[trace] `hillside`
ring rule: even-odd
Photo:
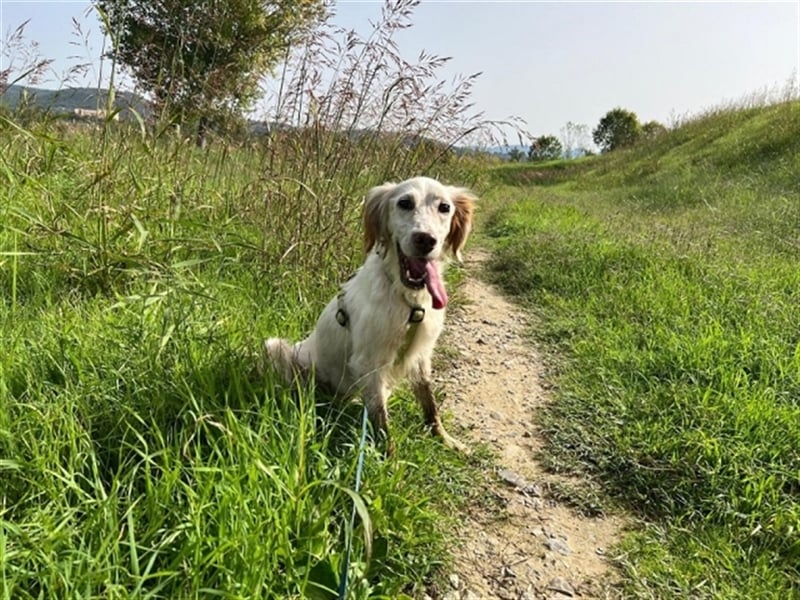
[[[26,98],[32,104],[41,109],[56,114],[73,114],[75,109],[94,110],[105,107],[108,102],[108,90],[88,87],[66,88],[55,90],[15,85],[11,85],[0,97],[0,106],[5,106],[13,109],[18,107],[21,101]],[[131,108],[141,115],[146,115],[148,111],[146,102],[140,97],[130,92],[124,91],[118,91],[115,95],[115,106],[124,112],[126,108]]]
[[[578,161],[500,167],[492,172],[496,183],[487,220],[496,253],[488,273],[532,310],[538,320],[532,333],[554,360],[552,375],[556,397],[553,407],[540,417],[552,469],[595,476],[619,503],[646,523],[626,538],[616,557],[625,572],[626,597],[671,598],[796,598],[800,585],[800,403],[800,187],[800,101],[771,106],[717,111],[698,117],[651,143]]]
[[[588,188],[599,186],[606,188],[630,185],[640,186],[666,183],[670,179],[688,184],[687,178],[714,175],[734,180],[762,181],[772,188],[796,189],[796,172],[800,169],[800,100],[770,106],[731,110],[715,110],[698,116],[655,140],[624,150],[568,161],[556,161],[544,164],[519,163],[506,165],[494,171],[496,180],[511,184],[527,184],[532,183],[548,185],[563,183]],[[690,191],[696,188],[680,186]]]

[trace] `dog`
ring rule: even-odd
[[[374,432],[385,439],[387,453],[392,454],[394,445],[389,435],[387,402],[393,388],[401,379],[408,379],[427,425],[448,446],[466,453],[468,448],[445,431],[436,405],[431,382],[431,359],[435,344],[443,328],[448,297],[443,280],[444,270],[451,257],[461,261],[461,250],[471,230],[475,196],[465,188],[449,186],[427,177],[417,177],[398,183],[388,183],[372,188],[366,196],[363,207],[364,242],[367,256],[364,263],[323,310],[312,333],[304,340],[295,344],[280,338],[270,338],[264,342],[266,358],[276,372],[289,384],[298,380],[307,382],[311,376],[341,400],[361,395]]]

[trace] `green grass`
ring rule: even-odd
[[[695,120],[647,145],[571,163],[505,167],[494,173],[500,189],[493,193],[487,228],[498,249],[490,270],[498,282],[522,299],[539,317],[535,334],[558,358],[556,403],[542,419],[550,441],[550,465],[556,469],[594,472],[614,495],[648,524],[624,540],[622,558],[628,594],[645,597],[800,598],[800,191],[800,102],[767,107],[720,111]]]
[[[398,455],[388,461],[369,445],[361,494],[352,494],[360,423],[360,405],[334,409],[312,389],[290,394],[255,372],[260,340],[276,334],[297,338],[309,330],[322,306],[360,259],[359,196],[344,192],[376,183],[385,173],[364,171],[358,181],[322,171],[302,184],[290,176],[300,167],[257,146],[213,145],[205,152],[167,134],[158,139],[125,129],[76,130],[43,122],[24,130],[5,118],[0,121],[0,377],[0,598],[307,598],[331,598],[338,581],[351,509],[358,505],[349,598],[419,596],[445,574],[453,515],[478,497],[475,484],[482,471],[423,432],[417,408],[407,391],[395,396],[391,408]]]

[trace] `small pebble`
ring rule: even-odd
[[[545,546],[550,550],[555,551],[563,555],[570,555],[572,551],[567,542],[562,540],[558,538],[551,538],[545,541]]]
[[[449,575],[449,583],[451,587],[455,590],[458,590],[460,587],[460,580],[458,575],[454,573],[453,573]]]
[[[547,590],[555,591],[570,597],[574,596],[574,589],[569,582],[564,579],[560,577],[556,577],[549,582],[547,586]]]

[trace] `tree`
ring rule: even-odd
[[[532,141],[528,154],[529,161],[538,161],[553,160],[562,157],[563,147],[559,140],[554,135],[542,135]]]
[[[155,110],[161,117],[180,123],[197,124],[198,144],[203,142],[207,127],[212,123],[241,115],[256,97],[259,79],[279,62],[288,46],[298,39],[324,12],[323,0],[125,0],[96,0],[106,34],[110,36],[113,47],[111,56],[129,70],[143,89],[151,94]]]
[[[568,158],[574,158],[578,156],[586,155],[590,153],[590,138],[588,125],[575,123],[569,120],[564,127],[560,130],[564,156]]]
[[[520,162],[525,154],[517,146],[509,148],[508,157],[509,161],[514,162]]]
[[[642,138],[646,140],[652,140],[657,138],[666,133],[667,129],[664,125],[657,121],[653,120],[642,125]]]
[[[635,113],[621,108],[615,108],[608,112],[600,121],[597,127],[592,131],[593,141],[605,152],[632,145],[641,136],[641,127]]]

